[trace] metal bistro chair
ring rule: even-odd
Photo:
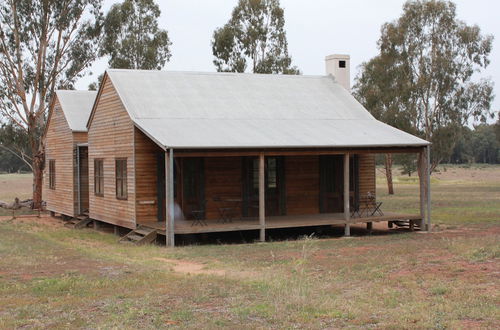
[[[216,203],[217,207],[219,213],[221,218],[217,221],[219,222],[226,223],[232,222],[233,212],[236,209],[233,207],[229,207],[224,204],[224,200],[220,197],[216,196],[218,197],[213,197],[213,201]]]
[[[382,203],[383,202],[377,202],[375,198],[375,194],[371,192],[368,192],[366,196],[366,207],[367,213],[371,214],[368,216],[373,216],[377,213],[378,215],[383,216],[384,215],[381,209]]]
[[[381,209],[382,202],[376,202],[375,196],[372,192],[368,192],[366,195],[360,196],[359,200],[354,206],[351,211],[351,217],[363,217],[363,215],[370,217],[376,214],[382,216],[384,215]]]
[[[363,211],[361,207],[361,200],[356,200],[355,198],[355,200],[351,207],[351,218],[362,217],[362,213],[361,212]]]
[[[200,209],[191,210],[191,212],[190,212],[193,218],[193,221],[191,225],[192,226],[196,225],[207,226],[207,224],[204,218],[205,218],[206,206],[206,200],[205,200],[201,202]]]

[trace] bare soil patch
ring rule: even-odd
[[[223,277],[236,278],[240,279],[254,277],[258,275],[258,272],[217,269],[207,268],[207,265],[201,263],[190,261],[173,259],[163,258],[152,258],[158,261],[165,262],[172,265],[172,270],[177,273],[191,275],[214,275]]]
[[[448,166],[440,166],[437,171],[433,173],[433,177],[443,181],[459,181],[463,182],[486,183],[490,184],[495,183],[500,183],[499,168],[494,166],[482,167],[473,167],[469,168],[454,166],[446,167]]]
[[[62,219],[50,216],[48,213],[42,213],[39,218],[37,215],[17,215],[16,213],[16,218],[14,219],[10,216],[0,216],[0,222],[7,222],[32,224],[36,224],[45,226],[54,227],[64,227],[64,222]]]

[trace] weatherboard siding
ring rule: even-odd
[[[70,128],[62,110],[59,101],[56,97],[49,120],[45,138],[46,163],[48,164],[50,160],[55,160],[55,189],[49,189],[49,166],[45,166],[44,181],[44,198],[47,203],[47,209],[51,211],[69,216],[74,216],[74,200],[73,189],[74,185],[73,170],[74,163],[73,152],[73,134]]]
[[[117,93],[110,80],[105,75],[104,84],[97,101],[91,120],[88,134],[89,152],[89,216],[93,219],[129,228],[135,228],[136,224],[135,205],[135,187],[134,137],[134,126]],[[126,200],[116,199],[115,158],[127,158],[127,190],[128,196]],[[103,159],[104,179],[104,196],[96,196],[94,192],[94,159]]]
[[[359,191],[361,196],[366,196],[369,192],[375,195],[376,193],[376,183],[375,160],[375,154],[359,154]]]
[[[136,193],[136,204],[135,209],[137,222],[156,221],[158,217],[158,212],[157,179],[157,154],[165,151],[160,148],[143,133],[135,127],[134,131],[135,159],[135,173],[136,181],[135,185]]]

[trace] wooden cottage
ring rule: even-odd
[[[88,91],[57,90],[51,104],[47,125],[44,134],[46,163],[44,177],[44,197],[47,203],[47,209],[53,213],[58,213],[65,216],[75,217],[88,211],[89,189],[88,177],[87,132],[86,126],[97,92]]]
[[[343,224],[348,236],[351,223],[400,220],[423,221],[425,213],[424,181],[421,185],[420,213],[416,214],[392,214],[376,211],[374,154],[391,152],[418,153],[421,173],[426,174],[428,142],[378,121],[352,97],[350,93],[331,76],[298,76],[221,73],[203,73],[127,70],[108,70],[105,74],[88,123],[89,180],[90,184],[89,212],[90,218],[127,228],[152,228],[167,236],[167,245],[174,245],[175,234],[252,230],[259,230],[261,240],[265,240],[266,229]],[[339,68],[345,68],[345,64],[337,63]]]

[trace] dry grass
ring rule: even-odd
[[[450,178],[435,180],[433,187],[434,221],[440,223],[440,231],[430,234],[412,233],[400,230],[389,233],[379,227],[374,236],[361,235],[348,239],[333,237],[318,239],[311,235],[298,240],[250,244],[189,246],[169,249],[159,246],[134,247],[119,245],[114,235],[88,230],[75,231],[62,227],[56,219],[26,219],[0,222],[0,328],[139,328],[337,328],[341,327],[410,328],[500,328],[500,276],[500,203],[496,203],[500,194],[500,174],[484,183]],[[379,193],[386,207],[414,208],[416,190],[414,183],[397,183],[397,196],[384,196],[384,187],[380,186]],[[179,264],[190,265],[183,268]]]
[[[21,199],[26,199],[31,197],[32,181],[32,174],[0,174],[0,200],[8,201],[12,201],[15,197],[19,197]]]
[[[21,200],[31,198],[32,194],[32,174],[0,174],[0,201],[11,202],[18,196]],[[0,216],[7,215],[11,215],[11,212],[0,208]],[[33,213],[28,211],[24,209],[22,213],[30,214]]]

